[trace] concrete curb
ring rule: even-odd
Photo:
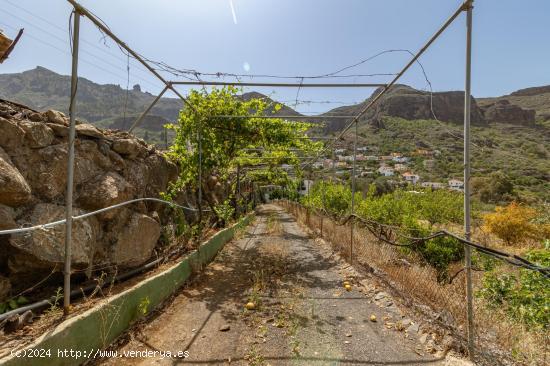
[[[144,316],[144,309],[150,310],[156,307],[183,285],[193,272],[200,269],[214,259],[218,252],[228,241],[232,239],[237,229],[244,227],[250,223],[254,215],[250,214],[231,227],[221,230],[200,246],[199,250],[193,252],[182,260],[168,269],[149,278],[116,295],[106,299],[90,309],[65,321],[21,350],[18,357],[14,352],[0,359],[0,365],[10,366],[29,365],[79,365],[95,355],[97,350],[104,349],[135,322]]]

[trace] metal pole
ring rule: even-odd
[[[199,228],[201,228],[202,220],[202,140],[201,121],[199,120],[198,128],[197,132],[198,156],[198,198],[199,218]],[[201,229],[199,229],[200,234]]]
[[[149,112],[160,99],[164,93],[168,90],[168,86],[166,86],[153,101],[148,107],[136,120],[132,125],[129,130],[128,132],[131,133],[136,126],[140,123]]]
[[[71,265],[72,220],[73,208],[73,189],[74,167],[74,145],[75,141],[76,109],[76,99],[78,79],[78,57],[79,43],[80,21],[80,13],[75,8],[74,13],[73,45],[72,50],[72,66],[71,87],[70,104],[69,108],[70,124],[68,144],[67,182],[66,195],[66,222],[65,245],[64,272],[64,303],[63,307],[65,316],[70,313],[70,293]]]
[[[242,86],[265,87],[292,87],[301,88],[305,87],[318,88],[334,88],[361,87],[385,87],[388,85],[384,83],[304,83],[270,83],[248,82],[228,82],[206,81],[173,81],[169,84],[178,85],[190,85],[213,86]]]
[[[464,231],[465,239],[469,241],[471,233],[470,212],[470,130],[471,104],[471,60],[472,38],[472,18],[473,0],[466,4],[467,17],[466,24],[467,29],[466,50],[465,90],[464,115]],[[474,331],[473,308],[473,295],[471,271],[471,249],[467,244],[464,248],[465,252],[466,283],[467,303],[468,333],[468,350],[470,359],[474,359]]]
[[[355,132],[353,150],[353,156],[352,179],[352,186],[351,209],[351,214],[355,214],[355,202],[356,180],[356,157],[357,147],[358,127],[358,123],[356,120],[355,125]],[[354,220],[351,221],[350,245],[350,263],[353,264],[353,246],[354,224]]]
[[[237,164],[237,169],[236,176],[237,174],[236,191],[237,191],[235,203],[236,205],[236,210],[237,218],[239,215],[239,201],[241,189],[240,188],[240,164]]]

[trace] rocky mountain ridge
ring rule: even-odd
[[[434,119],[434,115],[441,121],[456,123],[462,123],[464,93],[460,91],[434,92],[433,94],[404,85],[396,85],[361,119],[381,127],[382,116],[398,117],[410,120],[421,119]],[[80,77],[79,82],[79,116],[92,124],[109,128],[127,129],[133,121],[151,102],[155,98],[151,94],[142,92],[138,84],[129,92],[117,85],[99,85]],[[483,126],[500,122],[523,125],[533,124],[536,118],[550,119],[550,86],[544,86],[519,90],[508,96],[493,98],[472,98],[472,124]],[[0,74],[0,97],[21,102],[38,110],[53,109],[65,111],[68,105],[69,85],[69,76],[60,75],[42,67],[16,74]],[[143,130],[148,131],[148,137],[155,136],[157,143],[161,138],[162,126],[169,121],[175,120],[182,105],[178,99],[162,98],[142,123],[139,135],[144,137]],[[330,117],[336,115],[356,115],[383,89],[379,88],[370,97],[360,104],[339,107],[319,115],[319,120],[325,123],[328,131],[338,131],[350,122]],[[288,106],[284,106],[277,115],[301,115]],[[242,98],[259,97],[270,99],[261,93],[251,92],[243,94]],[[126,105],[126,118],[122,117],[124,113],[123,105]]]

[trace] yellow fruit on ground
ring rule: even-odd
[[[344,286],[346,290],[347,291],[351,291],[352,288],[351,285],[348,284]]]
[[[343,284],[344,286],[349,285],[351,285],[349,281],[344,281]]]
[[[249,310],[253,310],[257,307],[256,306],[253,302],[248,302],[245,306],[246,309]]]
[[[376,322],[377,320],[376,316],[373,314],[370,316],[370,321],[372,322]]]

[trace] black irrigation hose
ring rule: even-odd
[[[542,267],[519,256],[483,246],[479,244],[463,238],[446,230],[441,230],[433,233],[425,237],[411,237],[403,234],[397,233],[396,234],[411,241],[409,244],[400,244],[387,239],[375,233],[368,225],[376,225],[382,227],[387,227],[395,229],[400,229],[397,227],[380,223],[376,221],[362,218],[354,214],[350,214],[340,221],[336,218],[334,218],[324,209],[313,208],[317,212],[335,220],[338,226],[342,226],[353,220],[359,221],[365,225],[369,231],[379,239],[390,245],[403,247],[416,245],[424,242],[428,240],[443,236],[451,237],[457,240],[462,244],[473,248],[485,254],[506,262],[514,266],[540,272],[545,278],[550,279],[550,267]],[[307,209],[307,207],[300,204],[299,205]]]

